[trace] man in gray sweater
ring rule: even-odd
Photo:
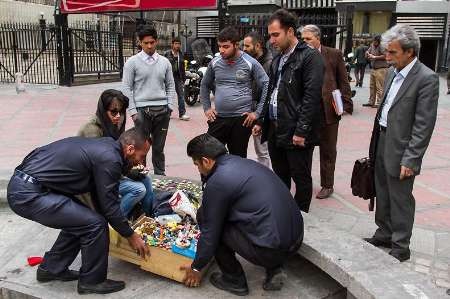
[[[217,37],[219,49],[221,55],[213,59],[208,66],[206,73],[201,82],[200,97],[209,126],[208,133],[216,138],[228,147],[229,153],[246,158],[248,143],[254,123],[261,113],[267,92],[268,83],[269,79],[260,63],[249,55],[239,50],[238,46],[240,38],[239,34],[233,27],[227,27],[220,32]],[[259,101],[255,111],[252,110],[252,96],[254,87],[252,82],[256,82],[256,88],[261,91]],[[215,98],[214,107],[211,106],[210,95],[211,90],[215,90]]]
[[[155,174],[160,175],[165,175],[165,161],[164,148],[170,119],[170,115],[173,109],[173,104],[177,97],[171,64],[167,58],[157,53],[156,48],[158,41],[157,33],[155,29],[151,27],[145,26],[138,31],[138,35],[142,51],[135,55],[129,58],[125,64],[123,72],[123,92],[129,99],[129,110],[136,127],[152,139],[152,162]]]

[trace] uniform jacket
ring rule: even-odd
[[[183,81],[185,80],[185,71],[183,57],[184,59],[184,55],[180,50],[178,54],[178,58],[177,58],[173,55],[172,50],[169,50],[164,53],[164,57],[168,58],[172,66],[173,76],[174,74],[174,79],[179,79]]]
[[[204,187],[202,205],[198,212],[201,216],[199,219],[201,234],[197,247],[196,256],[192,265],[196,269],[202,269],[214,256],[219,245],[224,227],[232,225],[238,229],[254,244],[261,247],[284,250],[288,251],[296,244],[303,239],[303,221],[301,213],[286,186],[270,169],[257,162],[232,155],[225,154],[217,158],[215,166],[211,172],[204,180]]]

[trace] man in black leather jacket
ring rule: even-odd
[[[181,50],[181,42],[180,38],[176,37],[172,40],[172,45],[170,50],[166,51],[163,55],[168,58],[172,66],[172,70],[175,83],[175,87],[178,98],[178,105],[179,119],[186,121],[190,120],[190,116],[186,115],[186,110],[184,94],[184,83],[186,79],[185,73],[184,62],[183,58],[184,54]]]
[[[268,140],[270,156],[273,170],[290,189],[292,179],[296,185],[295,199],[301,211],[308,212],[312,195],[312,180],[311,173],[313,150],[319,139],[319,129],[322,124],[322,117],[321,94],[324,71],[324,64],[320,53],[298,40],[295,34],[296,30],[296,18],[284,9],[280,9],[271,16],[268,28],[271,44],[281,52],[273,61],[271,67],[269,89],[263,111],[257,125],[253,128],[253,134],[262,134],[262,142]]]

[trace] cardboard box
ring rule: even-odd
[[[110,241],[109,252],[110,256],[138,265],[142,269],[167,278],[180,282],[184,279],[185,271],[180,271],[180,266],[185,265],[190,265],[193,260],[189,258],[158,247],[148,246],[150,250],[151,256],[144,259],[137,255],[137,254],[129,245],[127,239],[119,235],[111,226],[109,230],[110,236]],[[141,225],[145,220],[146,217],[140,217],[132,227],[134,229]]]

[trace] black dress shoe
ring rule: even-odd
[[[83,284],[79,282],[77,290],[80,295],[87,294],[95,293],[98,294],[106,294],[116,292],[124,289],[125,287],[125,282],[121,281],[116,281],[108,279],[107,278],[104,282],[97,284]]]
[[[373,237],[369,238],[363,238],[363,240],[367,242],[376,247],[380,247],[391,248],[392,246],[392,244],[393,243],[380,240]]]
[[[210,276],[210,280],[211,284],[215,286],[217,288],[231,293],[238,296],[244,296],[248,295],[249,292],[247,284],[245,277],[241,278],[233,279],[229,279],[225,277],[222,273],[216,272]]]
[[[42,282],[47,282],[55,280],[62,281],[71,281],[78,280],[79,276],[79,272],[77,271],[71,270],[67,270],[62,272],[58,274],[53,274],[48,271],[43,269],[39,266],[36,273],[36,277],[37,281]]]
[[[374,105],[370,103],[366,103],[361,105],[364,107],[371,107]]]
[[[264,282],[263,283],[263,289],[266,291],[276,291],[281,290],[286,280],[287,276],[281,267],[271,270],[266,270],[266,277]]]
[[[392,256],[401,262],[403,262],[410,259],[410,250],[408,249],[406,250],[398,251],[394,251],[392,250],[388,253]]]

